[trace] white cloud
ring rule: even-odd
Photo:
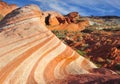
[[[49,4],[50,7],[54,10],[58,11],[62,13],[65,13],[63,14],[70,12],[65,8],[61,7],[60,5],[56,4],[52,3],[54,4]]]
[[[98,13],[99,12],[101,14],[112,13],[116,10],[113,9],[120,9],[119,6],[120,8],[120,0],[34,0],[35,1],[39,2],[41,5],[40,7],[43,7],[45,9],[44,7],[46,7],[46,9],[50,9],[58,11],[64,14],[66,14],[72,11],[76,11],[80,12],[81,15],[88,15],[92,14],[92,13],[93,11]],[[32,1],[34,1],[32,0],[30,0]],[[90,12],[91,10],[92,12]]]
[[[113,7],[117,9],[120,9],[120,0],[113,0],[115,1],[111,0],[113,1],[106,1],[108,5],[109,4],[112,8]]]

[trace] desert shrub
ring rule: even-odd
[[[112,31],[110,32],[115,31],[120,31],[120,27],[115,27],[117,28],[113,28],[103,29],[105,31],[109,31],[107,32]]]
[[[120,71],[120,63],[117,63],[115,66],[116,70]]]
[[[111,31],[111,29],[102,29],[105,31]]]
[[[81,55],[84,56],[86,55],[86,52],[78,49],[77,48],[76,52]]]
[[[70,32],[68,30],[64,30],[64,35],[66,35]]]
[[[101,68],[102,66],[102,64],[100,63],[94,63],[94,60],[93,62],[97,67]]]
[[[91,33],[96,30],[93,28],[87,28],[83,30],[80,32],[87,33]]]
[[[64,39],[66,36],[64,33],[64,31],[56,30],[51,31],[60,39]]]
[[[3,18],[3,15],[0,14],[0,20],[4,19]]]

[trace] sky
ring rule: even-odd
[[[60,12],[62,14],[67,14],[74,11],[79,12],[80,15],[83,16],[92,16],[90,15],[97,16],[107,16],[105,15],[114,16],[120,16],[120,0],[2,0],[9,3],[10,4],[16,4],[21,7],[29,4],[35,4],[39,6],[41,10],[45,11],[50,10],[52,10]]]

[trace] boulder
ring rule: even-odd
[[[79,13],[77,12],[69,12],[71,13],[67,14],[68,17],[73,18],[79,17]]]
[[[74,23],[77,23],[77,19],[81,18],[80,17],[79,13],[77,12],[71,12],[65,16],[69,24],[70,22]]]
[[[60,20],[60,19],[64,18],[63,15],[60,14],[60,13],[53,11],[47,11],[43,13],[44,15],[43,16],[45,17],[45,21],[44,19],[46,25],[48,25],[53,26],[58,25],[62,23]]]
[[[51,15],[49,19],[49,25],[54,26],[55,25],[59,25],[59,22],[55,16]]]

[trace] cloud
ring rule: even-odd
[[[119,15],[120,17],[120,11],[119,13],[120,9],[120,0],[4,0],[6,1],[10,1],[8,2],[12,1],[17,2],[15,3],[20,4],[20,6],[25,4],[29,4],[33,3],[39,5],[42,10],[54,10],[59,12],[63,14],[66,14],[72,11],[77,11],[82,15],[86,15],[84,16],[89,15]]]
[[[110,2],[112,1],[107,1],[108,4],[112,7],[117,8],[115,9],[120,9],[120,0],[113,0],[115,1]]]
[[[77,11],[82,15],[98,15],[96,14],[103,15],[114,14],[114,12],[120,9],[119,6],[120,8],[120,0],[103,0],[105,1],[101,0],[75,0],[77,1],[73,0],[68,0],[70,1],[66,0],[48,0],[50,1],[46,0],[42,1],[44,0],[34,0],[40,3],[43,3],[41,4],[45,6],[43,7],[47,6],[49,7],[45,8],[49,10],[50,9],[58,11],[64,14],[66,14],[72,11]]]
[[[63,14],[68,14],[69,12],[76,11],[80,12],[81,15],[88,15],[88,13],[85,13],[87,12],[83,9],[73,5],[69,5],[72,4],[67,1],[61,0],[55,0],[57,1],[53,0],[49,1],[47,0],[41,1],[43,0],[35,0],[35,1],[40,3],[39,7],[40,6],[43,10],[54,10],[59,12]],[[32,1],[34,0],[30,0]]]

